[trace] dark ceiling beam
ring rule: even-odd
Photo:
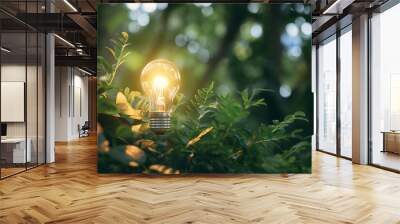
[[[322,30],[328,27],[333,23],[336,21],[334,21],[336,17],[334,16],[328,16],[324,15],[326,16],[319,16],[312,24],[312,31],[314,35],[321,31]]]
[[[55,47],[56,55],[63,55],[67,56],[68,55],[75,54],[79,56],[89,56],[96,57],[97,53],[97,49],[95,48],[84,47],[80,47],[77,49],[81,49],[83,54],[84,55],[79,55],[76,48],[72,48],[62,47],[57,46]]]
[[[80,26],[87,36],[86,42],[87,41],[91,47],[96,45],[96,28],[95,28],[90,24],[86,18],[79,14],[68,14],[68,17],[72,20],[79,26]]]
[[[355,0],[335,0],[337,1],[333,1],[328,5],[322,9],[320,11],[318,16],[315,16],[319,13],[314,12],[315,14],[314,15],[316,19],[312,24],[313,37],[314,36],[332,25],[343,13],[349,6],[355,2]]]
[[[341,30],[350,25],[352,22],[353,15],[349,14],[343,17],[339,20],[336,18],[332,21],[326,24],[326,28],[322,29],[322,30],[315,34],[313,34],[313,41],[312,39],[313,44],[318,44],[336,34],[337,30]]]
[[[64,14],[58,13],[21,13],[16,15],[17,18],[25,23],[38,30],[45,32],[54,32],[75,31],[80,31],[83,29],[78,25],[69,17]],[[16,23],[11,21],[13,19],[1,19],[2,23],[4,20],[5,28],[12,29],[12,25]]]
[[[96,9],[95,5],[94,5],[88,0],[86,0],[86,3],[94,10],[92,11],[96,11]]]
[[[1,26],[1,30],[2,32],[11,31],[19,31],[27,29],[25,25],[15,21],[15,20],[7,18],[3,18],[5,19],[0,19]]]
[[[88,17],[88,16],[96,18],[97,17],[97,13],[95,12],[81,12],[80,14],[83,16]]]
[[[316,18],[318,19],[313,22],[312,27],[313,44],[317,44],[333,35],[338,31],[348,26],[352,23],[352,19],[357,17],[362,14],[370,12],[383,4],[385,0],[355,0],[357,1],[349,0],[340,0],[336,5],[332,4],[326,7],[322,12],[325,12]]]
[[[5,15],[6,20],[7,19],[11,19],[15,21],[14,22],[21,25],[21,24],[26,26],[26,27],[31,29],[34,30],[36,29],[29,24],[25,22],[26,21],[22,19],[10,12],[0,7],[0,12]],[[3,31],[3,26],[2,29]]]
[[[323,14],[342,14],[344,10],[354,2],[356,1],[354,0],[338,0],[334,1],[330,4],[323,10]]]
[[[253,1],[250,2],[261,3],[304,3],[308,0],[255,0]],[[141,1],[127,0],[98,0],[97,3],[140,3]],[[233,3],[231,2],[238,3],[249,3],[249,0],[238,0],[234,1],[230,0],[214,0],[211,2],[216,3]],[[185,3],[195,3],[202,2],[204,1],[192,0],[186,0]],[[169,0],[168,3],[182,3],[182,0]],[[154,1],[148,0],[146,1],[142,1],[143,2],[141,3],[150,2],[156,2],[158,1]],[[164,1],[160,1],[158,2],[163,2]]]
[[[85,34],[86,38],[86,42],[92,47],[96,46],[96,35],[97,31],[95,27],[90,22],[86,17],[81,10],[81,5],[79,4],[85,1],[77,2],[79,1],[72,1],[71,4],[75,4],[74,5],[77,9],[78,7],[79,13],[68,13],[67,16],[73,21],[82,29]],[[95,6],[88,0],[85,0],[86,4],[94,11],[94,14],[96,11]]]
[[[55,56],[55,65],[58,66],[71,66],[82,67],[86,67],[92,70],[92,71],[96,71],[96,64],[97,62],[95,57],[87,56]]]

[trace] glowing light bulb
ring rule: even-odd
[[[140,79],[142,87],[145,93],[149,97],[150,103],[150,128],[154,130],[157,133],[162,133],[170,127],[170,118],[171,108],[174,99],[179,89],[180,85],[180,75],[178,70],[176,66],[171,62],[167,60],[163,59],[158,59],[150,62],[143,68]]]

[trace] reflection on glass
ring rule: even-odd
[[[38,55],[37,44],[38,38],[37,33],[32,31],[28,31],[27,36],[27,51],[28,55],[27,68],[27,80],[26,84],[27,92],[27,100],[26,98],[27,106],[26,110],[27,114],[27,141],[28,145],[27,149],[30,150],[30,159],[27,164],[28,169],[37,165],[38,149],[37,138],[37,83],[38,69],[37,65],[38,61]]]
[[[332,153],[336,153],[336,42],[334,38],[333,40],[329,42],[319,46],[318,51],[318,87],[319,91],[318,96],[318,101],[319,105],[318,112],[319,117],[318,126],[318,146],[320,150],[326,151]]]
[[[7,23],[2,23],[0,28],[1,36],[1,58],[0,64],[1,68],[1,128],[1,132],[2,138],[0,146],[0,177],[3,178],[36,166],[45,162],[45,78],[44,74],[45,56],[45,35],[28,27],[23,23],[15,20],[0,12],[0,16],[4,21],[9,20],[13,22],[11,26]],[[45,10],[46,0],[38,0],[36,1],[0,1],[0,6],[6,7],[21,15],[26,12],[29,13],[43,13]]]
[[[26,68],[26,34],[21,32],[3,32],[1,36],[1,41],[2,47],[9,49],[9,52],[2,51],[1,72],[1,122],[3,126],[3,130],[1,144],[1,172],[2,178],[25,170],[26,162],[30,162],[31,156],[31,151],[25,149],[27,148],[26,139],[26,126],[24,114],[25,106]]]
[[[340,40],[340,98],[340,107],[341,135],[340,139],[341,144],[340,148],[341,152],[341,155],[350,158],[352,157],[352,34],[351,30],[341,35]]]
[[[398,52],[400,52],[400,45],[397,43],[400,38],[400,34],[399,30],[393,27],[398,27],[398,21],[400,21],[400,5],[397,5],[382,13],[375,15],[372,19],[372,53],[372,74],[371,86],[372,90],[371,97],[371,117],[372,123],[371,127],[372,137],[372,163],[393,169],[400,170],[400,107],[399,103],[400,89],[400,64],[398,58]]]

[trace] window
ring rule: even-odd
[[[340,154],[345,157],[352,158],[352,37],[351,26],[350,26],[343,31],[340,37]]]
[[[319,44],[318,53],[318,57],[317,61],[318,65],[318,149],[324,151],[332,153],[336,153],[336,127],[336,92],[337,94],[336,85],[336,40],[334,35],[332,38],[325,43]]]
[[[371,123],[370,128],[370,135],[372,143],[371,154],[371,161],[373,164],[397,170],[400,170],[400,102],[399,98],[400,94],[400,67],[399,58],[400,46],[398,42],[400,39],[400,30],[398,23],[400,20],[400,6],[399,4],[379,14],[374,15],[371,19],[371,61],[371,80],[370,117]]]

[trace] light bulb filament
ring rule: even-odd
[[[167,111],[166,110],[166,104],[164,94],[164,90],[168,85],[168,80],[161,76],[156,76],[152,82],[153,92],[155,95],[155,105],[156,111],[163,112]]]

